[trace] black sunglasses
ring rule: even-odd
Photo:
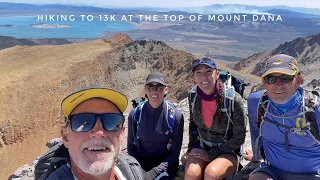
[[[282,83],[287,83],[292,82],[295,76],[293,75],[286,75],[276,76],[268,75],[263,78],[265,83],[270,84],[275,84],[277,81],[278,78],[281,82]]]
[[[200,64],[201,63],[209,63],[213,60],[209,58],[200,58],[202,59],[197,59],[193,61],[192,62],[192,67],[194,67]]]
[[[159,92],[164,90],[165,86],[161,84],[154,85],[150,84],[148,84],[145,86],[148,91],[158,91]]]
[[[80,113],[78,114],[73,114],[68,117],[72,131],[79,132],[85,132],[90,131],[94,127],[96,123],[98,118],[99,118],[103,126],[104,130],[114,132],[120,131],[123,127],[123,126],[125,119],[124,115],[115,113],[105,113],[101,114],[89,113]]]

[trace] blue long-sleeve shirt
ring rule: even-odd
[[[256,139],[259,135],[259,130],[257,122],[258,116],[258,104],[263,92],[261,91],[249,95],[247,100],[248,104],[248,113],[250,126],[252,146],[254,154],[259,154],[258,157],[254,157],[256,160],[260,158],[260,151],[256,152],[263,145],[266,158],[272,166],[280,170],[295,173],[314,173],[320,170],[320,145],[307,133],[305,134],[289,133],[289,152],[286,151],[285,142],[285,134],[288,130],[268,122],[262,122],[261,132],[262,136],[257,149],[255,149],[255,143]],[[274,104],[270,104],[267,110],[266,118],[291,127],[296,127],[296,124],[299,124],[299,118],[303,118],[302,115],[290,118],[280,118],[283,117],[289,117],[297,115],[302,111],[303,93],[303,89],[299,87],[298,91],[301,95],[299,101],[293,106],[288,109],[287,108],[285,113],[281,112]],[[320,120],[320,107],[318,103],[315,114],[317,123],[319,130]],[[271,116],[270,113],[280,117]]]
[[[127,146],[129,155],[133,156],[137,159],[146,158],[150,160],[150,165],[152,165],[153,158],[159,160],[159,157],[163,157],[162,162],[168,162],[168,167],[178,162],[181,148],[182,144],[183,135],[184,119],[182,113],[175,107],[175,124],[172,137],[172,145],[170,151],[167,150],[167,146],[170,136],[165,134],[168,129],[166,118],[166,112],[167,110],[166,103],[162,103],[157,109],[152,108],[148,102],[145,103],[140,113],[142,113],[139,135],[140,150],[138,153],[137,146],[132,142],[134,142],[132,122],[132,118],[135,108],[130,113],[128,119],[128,137]],[[144,167],[145,169],[149,169],[154,167]]]

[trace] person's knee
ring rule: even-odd
[[[219,179],[221,175],[219,174],[219,170],[214,166],[210,165],[206,167],[205,172],[205,176],[209,178],[210,176],[210,179]]]
[[[249,179],[250,180],[272,180],[272,178],[266,174],[262,173],[256,173],[252,175],[251,175]]]
[[[193,179],[198,179],[202,177],[202,171],[201,167],[197,164],[194,164],[193,163],[189,164],[186,168],[185,173],[185,177],[187,177]]]

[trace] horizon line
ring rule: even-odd
[[[77,6],[75,7],[84,6],[101,8],[105,9],[106,8],[157,8],[166,9],[185,8],[192,8],[207,7],[215,5],[243,5],[247,6],[264,7],[282,6],[287,7],[302,8],[311,9],[320,9],[320,6],[319,8],[315,8],[298,6],[279,5],[259,5],[241,4],[233,4],[225,3],[227,4],[218,3],[209,5],[197,6],[186,6],[168,7],[150,6],[119,6],[117,5],[107,6],[83,4],[76,4],[54,3],[32,3],[14,2],[0,1],[0,3],[22,4],[38,5],[42,6],[43,5],[56,5],[73,6]],[[280,7],[279,9],[281,9]]]

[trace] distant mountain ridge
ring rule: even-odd
[[[98,13],[109,12],[114,14],[121,13],[125,13],[127,10],[140,12],[142,11],[146,13],[151,11],[158,12],[180,12],[194,13],[205,14],[228,14],[239,13],[256,14],[277,12],[286,13],[291,10],[290,16],[305,17],[314,17],[311,15],[320,15],[320,8],[289,7],[291,6],[257,6],[238,4],[214,4],[209,6],[191,7],[164,8],[154,7],[102,7],[83,5],[77,5],[55,4],[34,4],[20,3],[0,2],[0,12],[2,11],[11,14],[17,13],[20,14],[19,10],[23,10],[25,12],[34,13],[34,11],[44,11],[49,12],[53,10],[66,12],[66,11],[75,13],[80,11],[85,12],[93,12]],[[297,11],[297,14],[292,13]],[[281,11],[275,11],[277,10],[283,10]]]
[[[211,14],[223,14],[244,13],[255,13],[268,12],[274,9],[279,9],[306,14],[315,15],[320,15],[320,9],[318,8],[306,8],[302,7],[280,6],[258,6],[239,4],[214,4],[209,6],[187,7],[168,8],[150,7],[135,7],[131,9],[142,10],[147,10],[164,12],[175,11],[175,10],[188,12],[190,13]]]
[[[8,36],[0,36],[0,50],[3,49],[9,48],[17,45],[24,46],[24,45],[26,46],[45,45],[57,45],[68,44],[72,44],[72,42],[66,39],[58,38],[48,38],[36,39],[20,38],[16,38]]]
[[[6,16],[13,15],[23,14],[32,15],[36,15],[45,13],[49,14],[55,13],[53,14],[62,13],[79,15],[84,13],[97,14],[103,14],[107,13],[112,14],[123,14],[127,13],[127,11],[123,9],[114,9],[105,7],[85,6],[74,5],[56,4],[36,4],[20,3],[0,2],[0,15]],[[131,12],[135,12],[137,10],[131,10]]]
[[[263,73],[266,59],[276,54],[286,54],[295,57],[297,60],[300,68],[306,80],[310,81],[319,77],[320,75],[319,69],[320,65],[320,33],[311,36],[305,37],[300,37],[292,41],[283,43],[276,48],[270,51],[268,51],[257,53],[233,65],[233,69],[237,70],[242,72],[249,73],[259,76]]]
[[[278,14],[282,16],[290,17],[303,18],[320,18],[320,14],[310,14],[298,12],[292,10],[276,9],[273,9],[265,11],[271,14]],[[320,9],[319,10],[320,12]]]
[[[288,10],[302,13],[309,14],[315,14],[320,15],[320,9],[316,8],[307,8],[299,7],[281,6],[257,6],[238,4],[217,4],[209,6],[205,6],[202,8],[206,8],[209,10],[210,8],[219,9],[223,9],[221,8],[228,9],[236,9],[240,10],[242,9],[254,12],[254,11],[261,12],[265,12],[273,9],[277,9]]]

